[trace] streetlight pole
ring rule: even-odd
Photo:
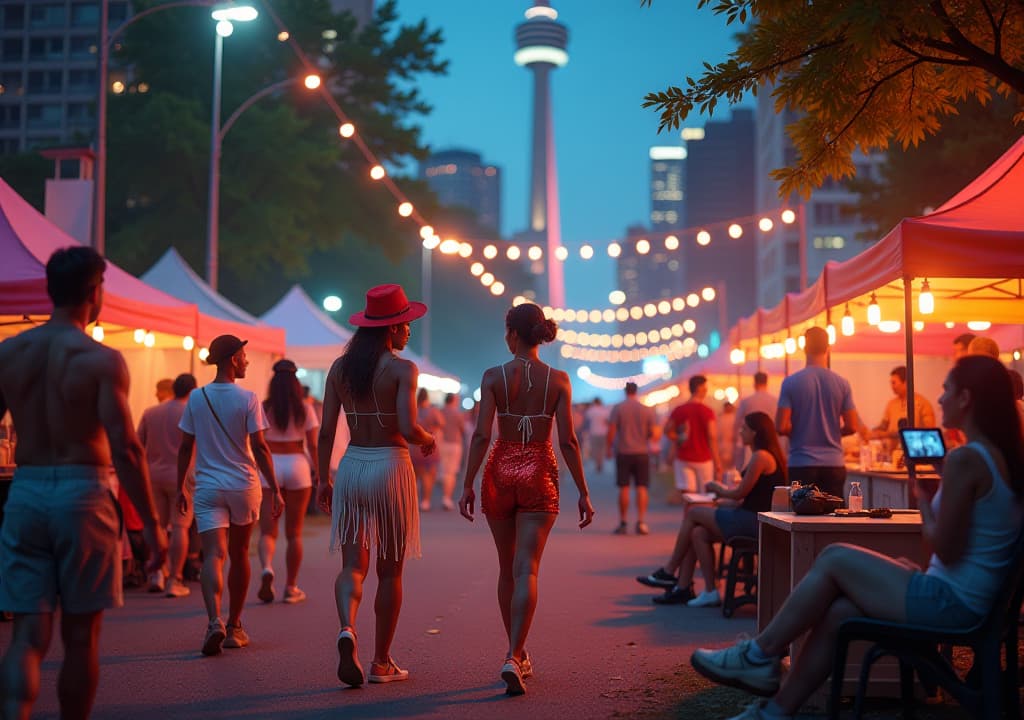
[[[113,33],[109,33],[109,0],[101,0],[99,36],[99,56],[97,110],[97,141],[93,201],[93,222],[92,245],[100,255],[105,255],[105,216],[106,202],[108,83],[110,50],[114,40],[132,24],[156,12],[178,7],[191,6],[210,7],[216,0],[177,0],[149,8],[133,16],[117,28]]]
[[[251,96],[236,109],[220,127],[220,116],[223,39],[218,31],[215,49],[215,74],[213,96],[213,106],[211,125],[211,146],[209,176],[207,232],[208,241],[207,250],[207,283],[216,291],[219,267],[219,198],[220,168],[223,141],[228,132],[243,113],[259,100],[279,90],[302,80],[307,88],[313,90],[320,86],[320,76],[313,74],[307,75],[303,78],[289,78],[272,84],[260,90]]]
[[[207,283],[216,292],[218,283],[218,265],[219,243],[218,229],[219,223],[219,184],[221,141],[220,114],[221,102],[223,37],[220,23],[218,23],[215,38],[211,132],[210,161],[208,188],[207,245]]]

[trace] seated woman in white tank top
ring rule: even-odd
[[[979,354],[961,357],[946,378],[939,402],[944,427],[963,431],[968,443],[952,451],[945,459],[940,490],[930,499],[921,484],[914,488],[921,511],[922,534],[934,553],[925,572],[906,559],[898,560],[850,545],[832,545],[824,550],[769,624],[758,636],[722,650],[696,650],[690,661],[696,670],[712,680],[743,688],[772,699],[751,704],[738,718],[790,717],[826,679],[831,669],[837,626],[848,617],[860,616],[953,629],[969,629],[988,613],[1022,534],[1021,498],[1024,493],[1024,450],[1021,443],[1021,424],[1014,402],[1010,374],[998,360]],[[784,681],[780,674],[780,658],[792,640],[811,630]]]

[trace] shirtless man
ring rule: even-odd
[[[27,719],[39,692],[39,666],[50,645],[59,598],[64,659],[56,687],[63,718],[88,718],[98,683],[98,641],[103,609],[122,606],[120,521],[110,464],[143,519],[145,543],[151,550],[149,571],[163,566],[167,540],[158,522],[142,450],[128,408],[129,373],[121,354],[90,339],[84,328],[97,319],[102,304],[105,261],[90,247],[71,247],[55,251],[46,265],[47,289],[55,308],[49,321],[0,344],[0,415],[9,409],[19,433],[15,473],[0,535],[0,608],[14,612],[12,639],[2,664],[2,717]]]

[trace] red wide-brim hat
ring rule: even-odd
[[[427,311],[427,306],[421,302],[409,301],[402,287],[396,284],[385,284],[369,289],[366,294],[366,307],[363,311],[353,314],[348,321],[353,325],[359,327],[377,327],[393,325],[413,321],[425,315]]]

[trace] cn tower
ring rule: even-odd
[[[528,233],[545,245],[548,287],[547,304],[556,307],[565,307],[565,292],[562,264],[555,256],[555,251],[561,244],[560,222],[556,159],[550,95],[550,74],[554,68],[566,65],[568,61],[567,47],[568,33],[566,26],[556,20],[558,15],[547,0],[535,0],[534,5],[525,11],[526,20],[517,26],[515,32],[517,50],[514,55],[515,63],[532,71],[534,79],[533,122],[530,192],[528,214]]]

